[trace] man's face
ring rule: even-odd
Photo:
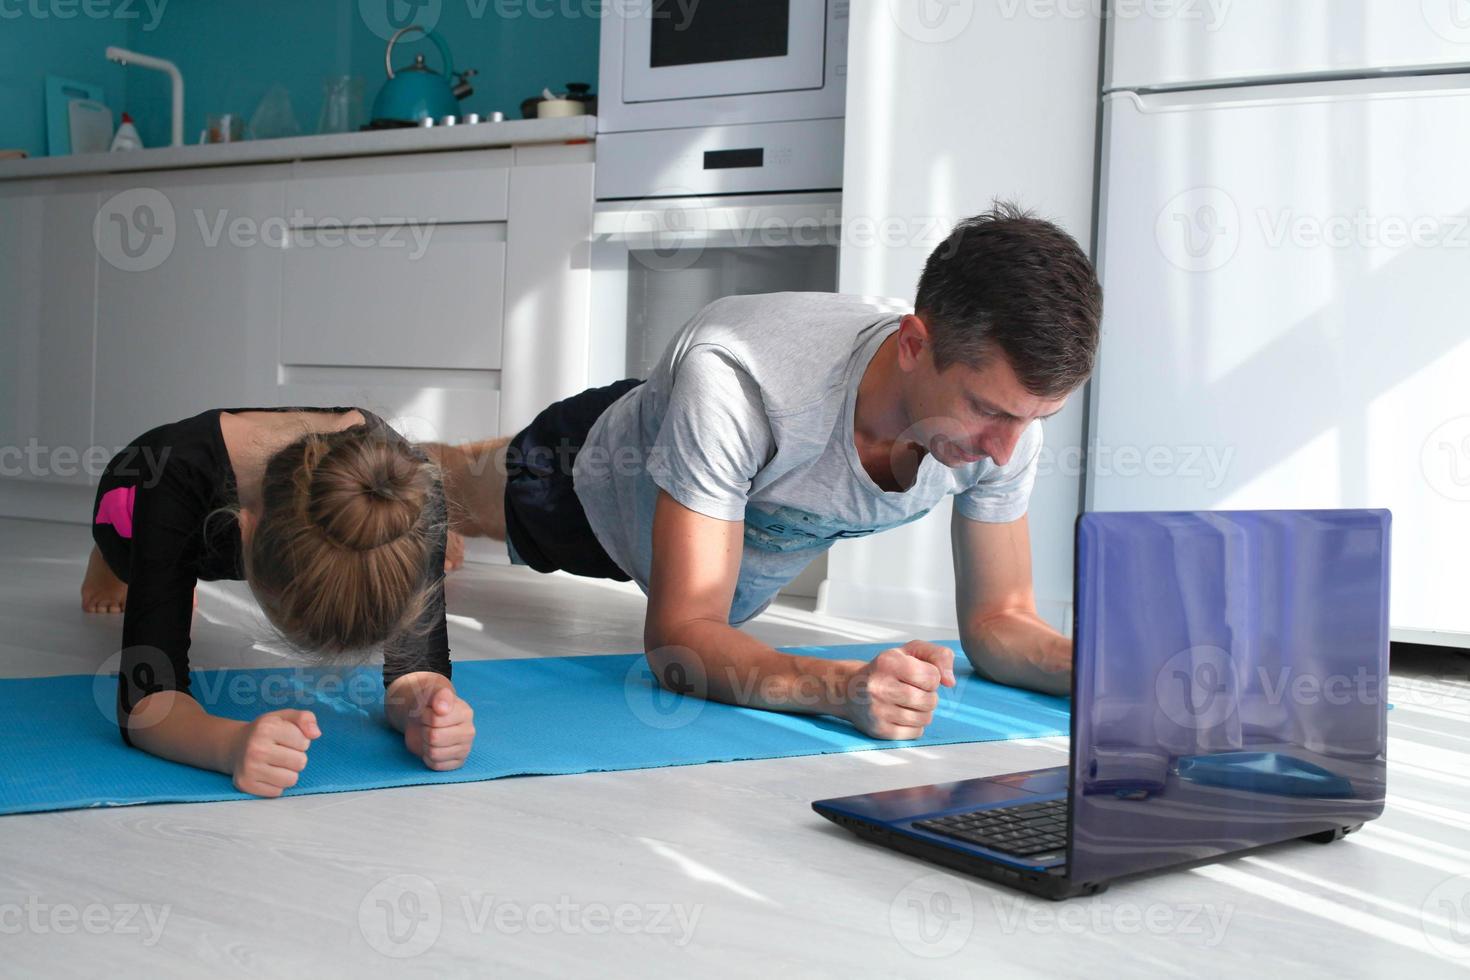
[[[1005,356],[997,350],[979,369],[955,362],[940,372],[935,368],[932,343],[926,324],[916,316],[905,317],[898,336],[900,364],[905,380],[905,406],[911,424],[903,440],[922,445],[946,466],[960,467],[987,457],[1000,466],[1008,463],[1024,430],[1033,420],[1055,415],[1066,404],[1066,397],[1048,399],[1032,394],[1023,387]]]

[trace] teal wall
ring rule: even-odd
[[[41,19],[30,14],[28,5],[0,3],[0,149],[25,149],[32,157],[47,153],[44,101],[44,78],[48,73],[104,87],[106,101],[117,116],[124,106],[124,69],[105,60],[103,52],[107,46],[129,44],[129,22],[113,17],[92,19],[77,15],[65,20],[49,15]]]
[[[451,48],[457,67],[476,67],[475,93],[461,105],[484,116],[498,109],[518,119],[520,101],[546,87],[561,91],[570,80],[597,84],[599,21],[594,0],[130,0],[91,0],[93,10],[112,12],[108,18],[39,18],[29,11],[84,9],[77,0],[0,1],[0,148],[21,147],[37,155],[45,151],[42,77],[48,72],[103,84],[114,113],[131,112],[147,147],[168,143],[169,85],[163,74],[106,63],[101,52],[110,43],[176,61],[185,80],[185,141],[195,143],[209,113],[234,112],[248,120],[271,85],[282,83],[290,93],[294,114],[304,134],[317,130],[324,78],[350,73],[364,79],[364,109],[368,112],[383,80],[388,10],[430,18]],[[422,40],[395,48],[395,64],[407,64],[419,51],[437,68],[438,54]]]

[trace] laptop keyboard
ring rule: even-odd
[[[1067,841],[1067,799],[990,808],[913,822],[914,827],[1008,854],[1024,856],[1065,849]]]

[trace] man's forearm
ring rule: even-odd
[[[981,675],[996,682],[1062,696],[1070,693],[1071,642],[1033,613],[1010,612],[995,615],[962,627],[961,636],[963,648],[970,662]]]
[[[864,667],[863,661],[838,661],[784,654],[725,623],[696,619],[661,632],[651,631],[646,638],[648,662],[662,684],[670,690],[742,706],[779,711],[846,716],[846,708],[853,698],[849,689],[853,676]]]

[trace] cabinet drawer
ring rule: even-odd
[[[428,222],[445,223],[505,221],[508,213],[508,179],[512,156],[508,149],[372,158],[297,162],[286,193],[287,219],[294,228],[327,224]]]
[[[497,370],[501,363],[506,225],[497,223],[426,227],[382,226],[360,230],[356,243],[343,233],[319,229],[294,229],[284,256],[281,358],[284,365],[358,366]]]
[[[436,372],[351,368],[289,368],[273,395],[276,405],[351,405],[373,411],[413,443],[434,442],[459,443],[493,438],[500,433],[498,375],[486,372],[467,379],[465,372]]]

